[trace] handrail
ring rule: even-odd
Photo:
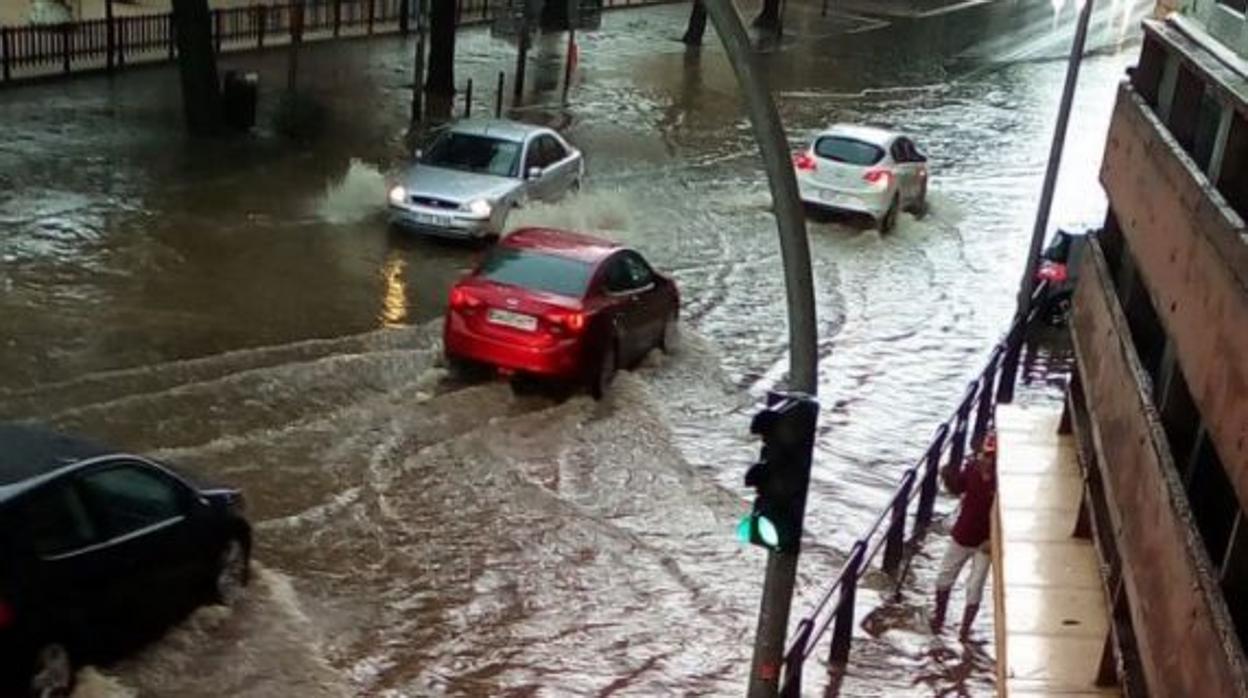
[[[855,540],[844,563],[812,609],[800,619],[786,647],[779,693],[783,698],[795,698],[800,695],[803,665],[829,630],[833,633],[830,662],[843,667],[848,662],[858,581],[868,572],[877,554],[884,549],[883,570],[896,577],[905,554],[905,530],[911,502],[919,500],[909,541],[913,543],[922,537],[933,518],[938,472],[942,461],[960,463],[967,446],[977,449],[991,426],[999,392],[1003,358],[1022,344],[1026,327],[1039,312],[1040,304],[1035,302],[1047,292],[1049,283],[1043,279],[1033,290],[1031,310],[1025,318],[1015,318],[1002,338],[994,345],[982,370],[967,386],[953,413],[936,428],[922,456],[903,472],[887,504],[864,534]],[[878,535],[886,520],[890,522],[882,536]],[[838,602],[829,609],[832,599],[839,593]]]

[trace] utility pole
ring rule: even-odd
[[[789,389],[813,397],[817,390],[817,356],[815,307],[808,238],[783,127],[745,30],[731,0],[704,0],[707,12],[724,46],[738,79],[768,177],[778,231],[785,276],[790,345]],[[798,550],[769,551],[750,676],[749,697],[758,698],[776,696],[799,556]]]
[[[1016,319],[1025,320],[1030,313],[1035,283],[1035,275],[1046,232],[1075,92],[1094,0],[1083,0],[1069,57],[1067,72],[1038,208],[1027,258],[1019,288],[1017,303]],[[1015,383],[1023,342],[1016,342],[1004,358],[998,393],[998,402],[1012,403]],[[1025,333],[1025,325],[1020,331]]]

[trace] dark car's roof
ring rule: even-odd
[[[509,234],[500,241],[501,245],[575,259],[593,264],[598,262],[616,251],[623,249],[618,243],[585,234],[549,228],[524,228]]]
[[[7,486],[15,485],[91,458],[113,454],[118,452],[81,437],[59,433],[43,427],[0,423],[0,493]]]

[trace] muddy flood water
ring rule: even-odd
[[[526,208],[513,221],[592,229],[634,245],[680,284],[684,346],[621,375],[609,400],[514,392],[503,382],[451,379],[441,359],[440,320],[449,284],[472,265],[478,251],[388,231],[384,214],[386,176],[404,163],[412,42],[392,37],[307,46],[301,61],[304,89],[329,106],[329,125],[316,141],[294,146],[272,133],[272,113],[286,69],[282,52],[227,56],[222,64],[260,72],[261,125],[250,138],[206,145],[183,136],[175,71],[167,67],[5,90],[0,100],[0,418],[37,420],[172,461],[244,489],[256,537],[254,583],[240,608],[204,608],[132,658],[80,672],[77,696],[233,696],[740,695],[745,689],[765,554],[735,541],[736,522],[750,504],[741,478],[757,447],[747,437],[749,415],[787,367],[782,274],[768,190],[730,67],[714,40],[690,53],[678,41],[689,8],[684,4],[608,12],[599,31],[581,33],[581,68],[567,105],[559,104],[562,35],[537,40],[527,101],[512,117],[555,125],[587,155],[583,193],[558,205]],[[884,21],[790,2],[789,36],[761,56],[794,148],[830,122],[864,122],[907,130],[931,158],[930,212],[884,236],[848,221],[811,221],[809,228],[819,306],[821,418],[796,613],[802,613],[891,494],[899,472],[917,458],[1009,321],[1049,146],[1074,18],[1072,4],[1001,0],[935,17]],[[840,695],[990,695],[993,681],[992,646],[931,637],[924,617],[940,547],[920,551],[896,601],[886,577],[866,578],[854,656]],[[1096,177],[1116,85],[1137,56],[1141,3],[1116,0],[1099,7],[1078,91],[1054,222],[1096,224],[1105,210]],[[490,111],[496,71],[512,69],[514,47],[478,27],[459,34],[457,80],[475,79],[478,114]],[[1045,384],[1043,355],[1031,374],[1042,395],[1060,396],[1060,382]],[[991,638],[991,613],[983,613],[975,634]]]

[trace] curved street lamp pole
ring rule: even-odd
[[[749,38],[731,0],[704,0],[705,7],[730,59],[740,85],[768,178],[778,230],[785,276],[790,344],[789,389],[814,396],[817,390],[817,353],[815,307],[808,238],[787,142],[777,109],[760,70]],[[748,695],[754,698],[776,696],[799,553],[769,551],[755,642]]]

